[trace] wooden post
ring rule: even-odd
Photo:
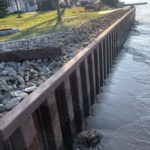
[[[108,78],[107,77],[107,47],[106,43],[107,45],[106,41],[106,37],[103,41],[103,50],[104,64],[104,79]]]
[[[109,41],[110,43],[109,38],[109,33],[108,36],[106,38],[106,44],[107,58],[107,76],[110,72],[110,52],[109,45],[110,45]]]
[[[95,69],[95,73],[96,87],[96,93],[97,95],[100,91],[100,85],[101,87],[100,80],[100,62],[99,51],[99,47],[98,45],[94,53],[94,59]]]
[[[57,88],[55,92],[56,98],[59,114],[61,125],[62,134],[65,148],[67,150],[71,150],[73,149],[73,145],[75,136],[75,125],[74,118],[73,105],[72,101],[70,85],[69,80],[69,78],[67,78],[64,83],[63,83]]]
[[[77,133],[81,131],[82,131],[83,127],[84,117],[83,105],[82,92],[81,84],[80,73],[75,70],[70,76],[69,78],[70,80],[71,94],[73,103],[73,107],[75,120],[76,131]],[[77,70],[79,71],[79,69]],[[78,89],[79,88],[81,89]]]
[[[33,121],[31,116],[29,117],[22,123],[21,127],[16,130],[12,135],[10,138],[10,140],[11,144],[10,144],[13,149],[18,150],[24,149],[31,150],[40,150],[40,147],[38,139],[35,128]],[[11,149],[10,146],[9,149]]]
[[[0,142],[0,150],[4,150],[4,146],[2,142]]]
[[[69,78],[68,77],[64,83],[65,92],[66,96],[66,102],[67,106],[66,106],[68,110],[69,120],[70,118],[70,127],[72,135],[73,136],[75,136],[76,135],[75,128],[74,116],[73,105],[71,91]]]
[[[113,64],[112,61],[112,33],[111,31],[109,35],[110,47],[110,67],[111,69]]]
[[[86,60],[82,62],[80,66],[81,80],[82,89],[83,97],[84,110],[84,114],[86,118],[90,113],[88,112],[90,112],[91,104],[91,102],[90,89],[89,78],[88,69],[87,58]]]
[[[61,129],[59,117],[59,113],[57,107],[55,96],[53,92],[48,94],[47,98],[33,114],[34,123],[36,127],[36,131],[42,148],[39,149],[47,150],[51,149],[56,150],[60,150],[64,149],[64,147],[63,142]]]
[[[89,113],[90,115],[91,105],[91,97],[90,86],[89,75],[88,62],[86,58],[85,60],[85,71],[86,75],[87,89],[88,100],[89,106]],[[81,87],[84,88],[86,87]]]
[[[81,130],[84,129],[85,125],[84,112],[83,96],[82,90],[81,77],[79,66],[76,70],[77,83],[78,87],[77,86],[78,91],[79,105],[79,106],[81,113],[81,117],[82,121],[81,124],[82,122],[81,129]]]
[[[104,71],[104,66],[105,68],[104,63],[104,52],[103,54],[104,50],[103,47],[103,43],[102,41],[99,45],[99,59],[100,73],[100,82],[101,88],[104,84],[104,74],[105,76]]]
[[[93,80],[93,85],[94,89],[93,87],[94,95],[94,99],[93,101],[92,99],[93,103],[95,103],[96,89],[96,75],[95,66],[96,66],[95,62],[94,53],[96,50],[95,48],[91,54],[92,58],[92,66]]]
[[[94,70],[95,72],[94,66],[93,62],[94,63],[93,56],[92,52],[90,55],[89,53],[88,60],[88,72],[89,76],[90,90],[91,100],[91,104],[94,104],[95,94],[95,80],[94,82],[95,78],[95,74]]]

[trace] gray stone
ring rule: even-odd
[[[32,77],[34,79],[38,78],[39,75],[37,74],[33,74]]]
[[[3,104],[0,104],[0,113],[5,111],[5,108]]]
[[[20,67],[21,65],[21,63],[17,63],[17,67]]]
[[[4,105],[5,105],[9,102],[8,101],[12,100],[9,98],[7,98],[3,100],[2,103]]]
[[[27,93],[23,92],[20,94],[21,99],[23,99],[27,97],[29,95]]]
[[[8,75],[12,76],[16,75],[16,71],[14,69],[16,68],[10,67],[6,67],[4,71],[3,72],[2,71],[3,75]]]
[[[23,77],[25,73],[24,72],[20,70],[19,72],[18,70],[18,74]]]
[[[99,131],[94,129],[89,129],[91,130],[86,130],[81,132],[81,133],[78,134],[77,139],[75,143],[75,149],[81,150],[85,149],[86,150],[94,149],[95,150],[102,150],[101,146],[102,136]]]
[[[10,100],[12,101],[10,102],[14,102],[18,103],[23,99],[21,97],[17,97]]]
[[[18,98],[14,98],[9,101],[6,102],[5,107],[7,111],[8,109],[8,111],[12,109],[21,101],[21,97],[16,97]]]
[[[20,85],[24,86],[25,85],[25,81],[24,81],[23,77],[22,77],[18,75],[15,76],[16,80],[20,83]]]
[[[37,61],[38,63],[42,61],[43,60],[39,59]]]
[[[41,77],[40,81],[39,79],[38,81],[38,85],[40,85],[47,80],[46,79],[45,77]]]
[[[37,87],[38,86],[32,86],[27,88],[26,89],[25,87],[24,92],[29,93],[33,92]]]
[[[6,92],[6,93],[1,96],[3,96],[3,100],[11,97],[10,93],[8,92]]]
[[[30,61],[27,60],[22,63],[26,66],[27,64],[27,66],[30,65]]]
[[[4,76],[8,75],[9,73],[9,71],[5,70],[3,70],[1,74]]]
[[[25,81],[27,81],[28,82],[30,78],[29,76],[25,76]]]
[[[14,108],[17,104],[16,102],[10,101],[6,103],[5,107],[7,111],[8,111]]]
[[[26,86],[27,85],[29,87],[36,86],[36,84],[32,82],[27,82]]]
[[[38,71],[37,71],[33,69],[32,70],[31,68],[30,73],[34,74],[38,74]]]
[[[3,69],[5,64],[5,62],[1,62],[0,65],[0,69]]]
[[[18,90],[19,91],[15,91],[11,92],[11,96],[14,97],[21,97],[21,99],[23,99],[27,97],[28,95],[28,94],[22,91]]]
[[[7,83],[5,79],[1,79],[0,82],[0,87],[2,85],[6,85]]]
[[[39,70],[39,67],[37,63],[33,63],[33,61],[31,64],[31,61],[29,65],[32,67],[34,68],[32,69]]]
[[[19,85],[20,90],[21,89],[24,89],[26,87],[25,84],[23,84]]]
[[[7,84],[6,80],[1,80],[0,83],[0,90],[6,91],[10,91],[14,89],[13,86]]]
[[[51,74],[51,72],[49,68],[47,67],[43,67],[43,71],[40,73],[43,75],[47,75]]]
[[[3,99],[3,96],[0,92],[0,104]]]

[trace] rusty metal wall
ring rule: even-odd
[[[91,105],[95,103],[95,96],[101,91],[101,87],[105,84],[105,80],[110,72],[115,59],[119,52],[123,44],[127,37],[129,30],[133,26],[135,17],[135,10],[136,9],[132,8],[121,18],[105,31],[89,45],[82,51],[64,66],[54,75],[50,78],[25,99],[17,106],[13,110],[9,112],[1,119],[0,124],[0,150],[72,150],[75,137],[77,133],[84,129],[85,123],[85,119],[90,113]]]

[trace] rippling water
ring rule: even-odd
[[[93,112],[91,116],[87,120],[87,127],[99,129],[103,136],[103,150],[150,150],[150,0],[148,0],[149,4],[137,7],[136,21],[135,25],[130,34],[126,42],[122,51],[121,57],[118,62],[114,69],[114,72],[111,76],[108,83],[110,83],[104,88],[104,92],[98,96],[98,103],[93,106]],[[137,1],[125,0],[129,3],[136,2],[140,2],[142,1]]]
[[[150,75],[150,0],[146,1],[149,3],[148,5],[144,5],[140,6],[137,7],[136,21],[135,26],[131,32],[129,37],[126,43],[125,44],[125,48],[124,48],[126,52],[132,54],[133,56],[133,60],[142,63],[138,63],[138,67],[137,67],[135,72],[134,77],[141,85],[143,89],[143,92],[140,92],[136,97],[137,101],[136,102],[136,109],[140,116],[143,115],[149,115],[148,118],[149,120],[150,118]],[[126,0],[126,2],[129,2],[129,0]],[[149,130],[149,134],[150,136],[150,132]]]

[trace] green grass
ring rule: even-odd
[[[73,27],[81,25],[81,24],[99,16],[98,12],[95,11],[89,12],[85,10],[83,9],[85,8],[74,7],[76,8],[66,9],[62,10],[62,22],[60,23],[57,22],[57,13],[56,11],[40,12],[33,12],[21,14],[23,18],[17,18],[17,16],[16,14],[8,15],[6,18],[0,19],[0,29],[16,28],[20,30],[21,31],[13,35],[6,36],[0,37],[0,42],[14,40],[18,39],[31,37],[33,36],[46,34],[51,32],[56,29],[60,29]]]

